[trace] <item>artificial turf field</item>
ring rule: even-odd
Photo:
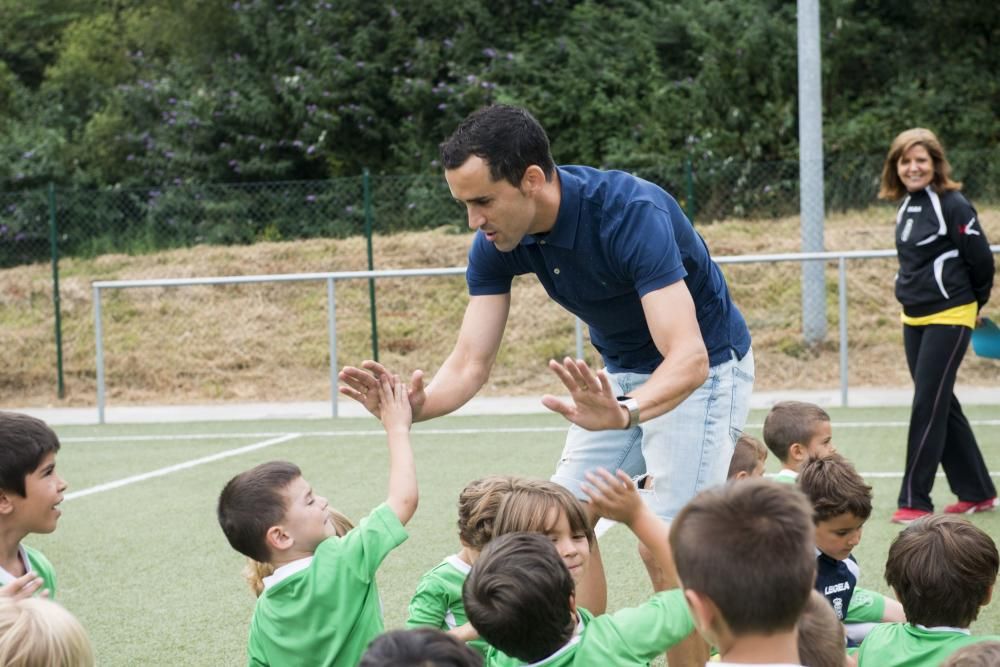
[[[29,537],[25,542],[42,550],[57,568],[59,600],[86,625],[101,665],[245,665],[245,640],[254,599],[239,574],[245,560],[228,546],[215,519],[215,501],[224,483],[235,474],[266,460],[285,459],[297,463],[315,489],[356,521],[382,501],[386,496],[387,460],[383,430],[375,419],[193,423],[57,427],[63,445],[56,466],[70,486],[56,533]],[[447,417],[414,426],[413,439],[421,494],[419,510],[408,526],[411,538],[388,556],[378,575],[387,629],[403,626],[408,600],[421,574],[458,549],[454,525],[457,494],[468,481],[490,473],[549,476],[561,450],[567,423],[560,416],[539,414],[480,417]],[[888,523],[895,504],[905,452],[907,408],[831,408],[834,442],[874,487],[874,510],[856,554],[862,568],[862,586],[888,593],[882,576],[888,545],[901,527]],[[609,611],[641,602],[651,593],[630,532],[618,525],[600,539],[609,587]],[[1000,471],[1000,406],[974,406],[965,408],[991,471]],[[1000,601],[983,610],[972,631],[1000,634]],[[1000,510],[970,517],[996,540],[1000,535]],[[954,501],[943,478],[938,479],[933,497],[938,508]],[[746,431],[759,437],[764,411],[753,411]],[[769,456],[767,472],[776,472],[778,463]]]

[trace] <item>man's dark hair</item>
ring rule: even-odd
[[[571,638],[575,625],[570,609],[570,598],[574,593],[574,584],[569,571],[549,538],[537,533],[513,533],[495,537],[483,550],[463,585],[463,601],[467,617],[483,639],[496,648],[510,656],[529,663],[539,661],[557,651]]]
[[[714,603],[734,635],[765,634],[794,628],[806,604],[815,581],[814,527],[806,497],[795,487],[761,479],[751,479],[713,487],[698,494],[678,514],[670,529],[670,545],[674,555],[677,572],[684,588],[704,595]]]
[[[59,452],[60,443],[55,433],[44,421],[24,414],[4,411],[0,411],[0,489],[14,493],[22,497],[26,495],[25,478],[38,469],[46,455],[51,452]]]
[[[494,105],[477,110],[469,115],[440,147],[442,163],[446,170],[458,169],[472,156],[480,157],[488,164],[492,181],[504,179],[516,187],[520,187],[523,176],[530,165],[537,165],[542,169],[548,181],[555,172],[555,164],[551,154],[548,137],[539,122],[525,109],[507,105]]]
[[[990,536],[964,518],[946,515],[933,515],[913,522],[898,535],[890,546],[885,571],[886,582],[893,588],[905,611],[907,622],[931,627],[942,626],[966,628],[975,620],[997,578],[1000,559],[996,545]]]
[[[455,638],[439,630],[430,628],[421,628],[412,630],[398,630],[385,633],[372,640],[357,667],[481,667],[483,663],[482,656]]]
[[[841,455],[836,453],[826,457],[813,457],[803,466],[797,479],[798,484],[811,502],[814,512],[813,516],[814,522],[825,521],[849,512],[859,519],[866,520],[870,517],[872,510],[872,487],[868,486],[852,464]]]
[[[266,533],[272,527],[281,523],[287,511],[286,500],[283,492],[291,482],[301,476],[301,469],[289,462],[275,461],[259,465],[234,477],[226,484],[219,497],[217,512],[219,523],[231,546],[239,552],[256,561],[264,563],[270,562],[271,555],[266,543]]]

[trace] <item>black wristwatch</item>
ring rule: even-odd
[[[615,398],[619,403],[619,405],[628,411],[629,419],[628,423],[624,430],[628,430],[633,428],[638,424],[640,419],[639,404],[635,398],[623,395]]]

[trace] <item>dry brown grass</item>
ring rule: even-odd
[[[104,322],[109,400],[115,404],[279,400],[323,400],[329,396],[325,284],[319,283],[217,287],[135,289],[106,293]],[[67,405],[92,405],[96,394],[91,280],[309,272],[365,269],[366,253],[363,239],[266,243],[237,247],[198,247],[144,256],[109,255],[92,260],[66,259],[60,266]],[[789,264],[729,266],[724,269],[736,300],[752,326],[759,389],[836,387],[838,380],[836,266],[828,268],[829,335],[826,343],[811,349],[801,343],[799,266]],[[55,352],[49,266],[38,265],[0,271],[0,403],[19,406],[56,404]],[[404,372],[420,367],[432,374],[452,347],[467,299],[461,277],[382,280],[377,285],[380,360]],[[505,341],[484,395],[538,394],[559,389],[544,367],[546,359],[574,353],[573,318],[551,302],[531,276],[515,280],[512,310]],[[909,382],[901,347],[898,311],[891,291],[895,260],[865,261],[849,263],[850,383],[856,386],[906,386]],[[464,265],[469,236],[430,230],[375,239],[375,266],[382,269]],[[796,251],[799,246],[798,218],[762,221],[730,221],[699,228],[715,256]],[[367,282],[347,281],[337,285],[338,364],[356,363],[371,355]],[[890,212],[885,208],[858,213],[831,215],[826,222],[826,247],[831,250],[891,248]],[[998,364],[969,355],[960,372],[960,383],[987,384],[996,382]],[[1000,239],[1000,209],[983,210],[983,225],[992,240]]]

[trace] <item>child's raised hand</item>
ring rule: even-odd
[[[412,423],[412,410],[409,400],[406,385],[402,383],[398,375],[391,375],[385,374],[380,377],[379,382],[380,417],[384,427],[387,432],[399,431],[408,432]]]
[[[25,599],[34,595],[42,586],[44,582],[40,576],[34,572],[29,572],[15,579],[0,588],[0,595],[10,597],[16,599]],[[49,597],[49,589],[44,589],[39,596],[44,597]]]
[[[630,525],[641,513],[644,506],[634,483],[626,473],[620,470],[614,475],[600,467],[596,472],[586,472],[586,478],[589,483],[583,483],[580,488],[588,496],[590,505],[597,514],[603,517]]]

